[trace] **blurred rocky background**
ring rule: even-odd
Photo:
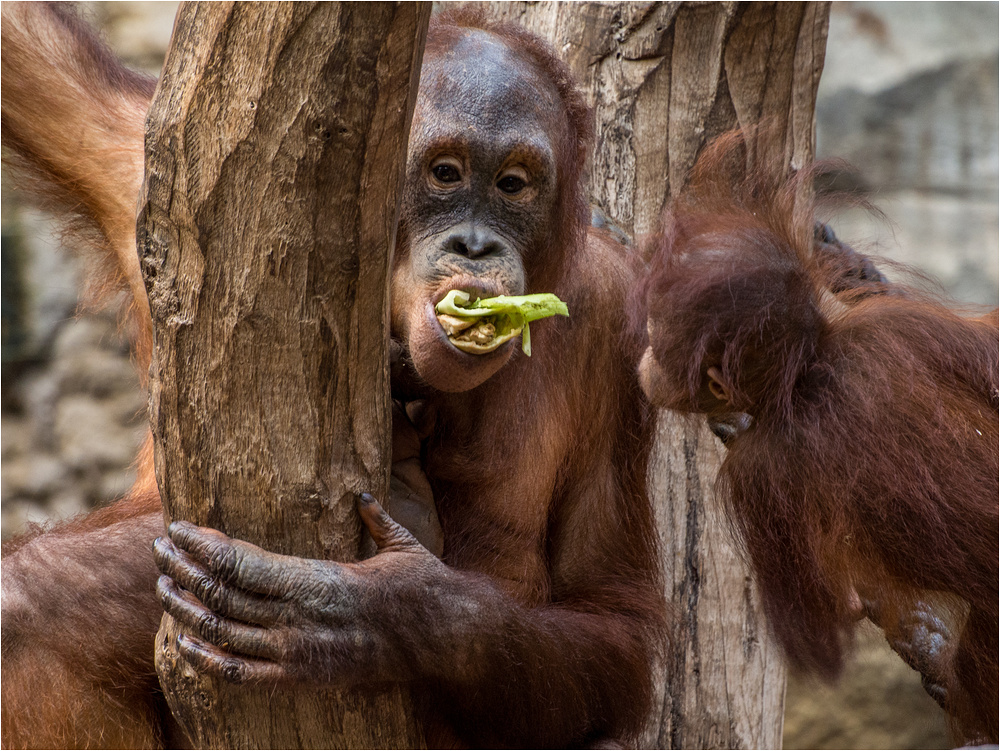
[[[916,266],[963,303],[998,305],[998,4],[994,3],[926,2],[834,2],[832,7],[826,65],[820,89],[817,132],[819,156],[844,158],[858,169],[839,182],[866,189],[886,219],[852,211],[832,222],[837,234],[862,250]],[[131,484],[131,462],[145,427],[145,402],[113,311],[78,313],[79,263],[62,249],[49,219],[22,207],[6,178],[2,195],[2,408],[0,412],[2,533],[5,540],[29,523],[70,516],[121,495]],[[831,688],[792,678],[788,690],[784,744],[788,748],[948,748],[944,716],[922,690],[914,673],[899,662],[874,629],[860,635],[856,657],[840,686]],[[169,38],[176,3],[84,2],[87,15],[103,29],[110,44],[134,67],[157,73]]]
[[[78,301],[83,268],[76,257],[62,248],[56,225],[50,218],[26,208],[5,170],[2,195],[2,274],[2,360],[0,416],[2,531],[4,540],[22,530],[27,523],[71,516],[126,493],[134,477],[131,465],[146,426],[146,403],[114,310],[83,310]],[[134,67],[158,75],[176,11],[177,3],[93,2],[81,4],[84,15],[104,32],[110,44]]]
[[[998,99],[998,3],[985,2],[834,2],[831,9],[829,38],[817,109],[817,151],[821,157],[846,159],[857,171],[854,179],[890,220],[883,223],[862,212],[850,213],[834,223],[841,238],[858,240],[863,249],[919,268],[941,283],[947,294],[964,302],[996,306],[998,298]]]

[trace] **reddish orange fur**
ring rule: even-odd
[[[557,136],[561,198],[553,218],[551,251],[529,269],[531,285],[559,294],[573,309],[573,318],[533,329],[534,357],[514,359],[495,379],[469,393],[428,397],[438,425],[426,451],[427,469],[445,530],[445,561],[507,595],[506,631],[496,634],[504,659],[466,666],[471,682],[427,702],[443,733],[481,746],[530,738],[545,746],[635,736],[645,720],[651,696],[650,661],[662,631],[663,608],[652,516],[644,490],[651,418],[634,377],[640,341],[628,333],[622,304],[640,269],[635,257],[599,232],[590,232],[582,179],[591,118],[565,67],[537,39],[510,27],[490,29],[558,87],[565,109],[565,130]],[[162,528],[147,442],[134,496],[78,522],[26,537],[5,550],[4,594],[20,595],[4,602],[4,746],[139,746],[184,742],[165,725],[152,674],[152,637],[160,617],[149,545]],[[149,319],[134,249],[134,212],[142,165],[142,118],[151,88],[128,76],[71,14],[57,8],[3,5],[3,137],[60,206],[78,212],[96,245],[110,288],[124,287],[134,294],[139,366],[148,366]],[[481,23],[478,17],[459,14],[436,20],[428,40],[428,55],[456,29]],[[88,147],[76,154],[60,129],[69,121]],[[65,692],[46,677],[70,680]],[[51,584],[35,588],[34,579],[50,578]]]
[[[920,601],[930,602],[961,636],[944,671],[949,674],[947,707],[965,738],[997,739],[998,517],[998,335],[996,311],[981,318],[962,318],[938,302],[900,285],[843,290],[843,269],[812,247],[811,224],[795,224],[793,198],[812,173],[788,179],[781,173],[746,170],[740,133],[715,141],[699,159],[688,194],[667,211],[663,232],[652,242],[653,272],[646,286],[651,344],[658,369],[654,400],[663,406],[690,412],[742,411],[752,415],[753,425],[731,442],[718,482],[755,573],[772,628],[794,665],[829,678],[839,674],[855,623],[854,592],[878,604],[879,622],[889,636]],[[707,369],[715,366],[730,389],[728,404],[717,402],[708,389]]]
[[[20,171],[21,182],[30,189],[26,194],[65,219],[69,245],[85,252],[91,263],[91,302],[105,302],[120,289],[124,291],[123,315],[131,334],[140,375],[145,379],[151,352],[151,333],[148,308],[134,244],[136,200],[142,177],[143,121],[156,81],[124,68],[104,46],[94,42],[90,28],[62,4],[4,3],[2,38],[2,135],[9,163]]]
[[[152,664],[151,640],[162,614],[153,594],[157,573],[148,551],[153,538],[162,531],[162,514],[152,472],[151,447],[148,441],[137,462],[138,479],[127,499],[49,531],[37,528],[3,547],[3,661],[2,742],[4,747],[154,747],[164,744],[160,718],[164,710]],[[144,377],[149,363],[151,330],[134,242],[135,206],[142,174],[143,119],[155,82],[124,69],[71,10],[56,4],[3,3],[2,37],[2,132],[6,155],[27,195],[65,220],[67,245],[83,252],[89,262],[90,303],[103,303],[124,291],[122,316],[133,337],[136,362]]]
[[[149,544],[164,528],[158,495],[155,491],[131,495],[114,505],[50,530],[37,528],[3,547],[3,682],[2,719],[4,748],[146,748],[163,746],[160,717],[165,711],[152,662],[152,643],[161,615],[153,593],[158,573],[149,553]]]

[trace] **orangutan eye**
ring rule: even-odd
[[[436,182],[445,185],[452,184],[462,181],[462,176],[460,166],[454,162],[450,160],[436,162],[431,168],[431,174]]]
[[[520,177],[512,175],[508,175],[501,178],[497,184],[498,189],[504,193],[510,195],[515,195],[521,192],[527,185],[526,181]]]
[[[506,167],[499,174],[496,181],[496,188],[504,194],[513,198],[521,199],[530,197],[533,192],[529,190],[531,182],[527,168],[520,164],[514,164]]]

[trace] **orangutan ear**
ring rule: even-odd
[[[717,367],[713,366],[708,368],[707,373],[709,390],[714,397],[721,402],[731,405],[731,390]]]

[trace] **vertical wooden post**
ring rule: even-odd
[[[355,559],[361,535],[354,499],[366,490],[384,499],[388,490],[391,438],[387,345],[389,274],[410,119],[414,105],[430,3],[194,3],[181,5],[163,74],[146,124],[146,170],[138,224],[139,250],[154,322],[155,352],[151,370],[150,397],[158,482],[168,518],[208,525],[276,552],[314,558]],[[216,682],[198,674],[173,649],[178,626],[166,615],[156,642],[157,669],[172,710],[198,748],[411,747],[424,743],[406,692],[397,688],[375,695],[328,691],[266,691]]]
[[[592,197],[614,223],[635,236],[654,231],[669,197],[683,188],[688,173],[705,141],[738,125],[749,126],[764,120],[776,136],[766,154],[751,152],[750,159],[779,159],[793,170],[812,162],[815,97],[824,57],[829,3],[507,3],[501,13],[548,38],[573,68],[596,109],[597,137],[590,184]],[[781,742],[785,672],[779,649],[767,634],[748,569],[741,560],[712,492],[724,450],[704,425],[662,411],[649,481],[659,520],[668,600],[676,606],[679,618],[671,635],[672,645],[658,680],[660,701],[650,721],[643,745],[652,748],[778,748]]]

